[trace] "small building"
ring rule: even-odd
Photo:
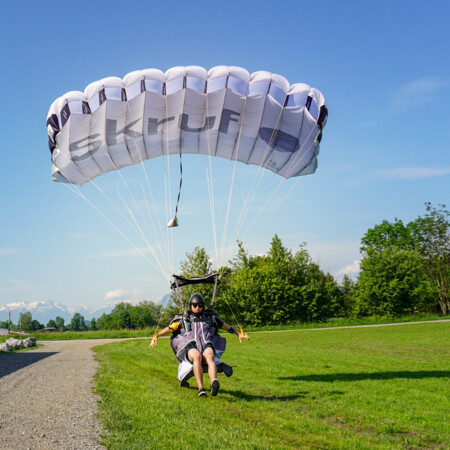
[[[44,328],[38,331],[45,332],[55,332],[57,331],[56,328],[52,327],[48,327]]]

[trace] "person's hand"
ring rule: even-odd
[[[242,343],[242,339],[250,340],[249,336],[242,330],[241,332],[238,332],[238,336],[240,343]]]
[[[152,339],[151,343],[150,343],[149,347],[152,348],[156,346],[158,341],[158,337],[155,335],[157,334],[155,334]]]

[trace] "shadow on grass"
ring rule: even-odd
[[[406,379],[444,378],[450,378],[450,371],[395,371],[391,372],[356,373],[341,373],[313,375],[302,375],[278,378],[281,380],[308,381],[321,382],[348,381],[375,380]]]
[[[273,395],[269,394],[265,395],[254,395],[246,393],[242,391],[236,391],[224,389],[220,389],[220,394],[228,394],[242,400],[249,401],[292,401],[297,399],[306,397],[310,392],[303,391],[292,395]]]
[[[35,363],[43,359],[53,355],[58,352],[22,352],[6,353],[0,353],[0,379],[4,376],[8,375],[25,367]]]

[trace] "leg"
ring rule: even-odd
[[[208,374],[211,382],[217,378],[217,369],[214,358],[214,350],[210,347],[204,350],[203,354],[203,358],[206,362],[208,365]]]
[[[208,372],[211,384],[211,395],[216,396],[218,392],[220,387],[220,383],[217,379],[217,369],[214,357],[214,350],[211,348],[206,348],[203,353],[203,359],[207,361],[208,367]]]
[[[196,379],[199,391],[203,389],[203,375],[202,360],[202,356],[200,352],[195,348],[189,350],[188,354],[188,358],[193,364],[194,375]]]

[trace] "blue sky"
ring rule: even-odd
[[[123,76],[134,70],[148,68],[168,69],[180,65],[199,65],[208,69],[217,65],[239,65],[250,71],[265,70],[284,75],[291,83],[304,82],[322,90],[330,110],[316,174],[302,178],[293,186],[287,183],[285,192],[292,191],[288,199],[244,238],[244,246],[254,253],[264,253],[275,232],[294,252],[303,241],[321,267],[340,277],[345,267],[360,259],[359,243],[366,230],[385,219],[410,221],[425,212],[424,202],[448,203],[450,190],[450,101],[450,3],[446,1],[400,1],[244,2],[230,1],[225,3],[168,1],[164,5],[146,1],[124,2],[104,1],[86,2],[26,1],[0,3],[1,86],[2,92],[0,166],[0,305],[12,302],[50,300],[72,306],[81,304],[100,305],[110,300],[137,299],[159,300],[168,290],[168,282],[84,201],[51,179],[45,120],[50,103],[69,90],[83,90],[87,84],[107,76]],[[174,265],[197,245],[213,254],[208,200],[199,195],[205,185],[205,163],[199,166],[187,157],[179,219],[181,225],[174,233]],[[220,197],[221,181],[230,179],[229,168],[218,162],[214,169]],[[157,185],[155,195],[164,200],[164,189]],[[173,186],[179,182],[175,168]]]

